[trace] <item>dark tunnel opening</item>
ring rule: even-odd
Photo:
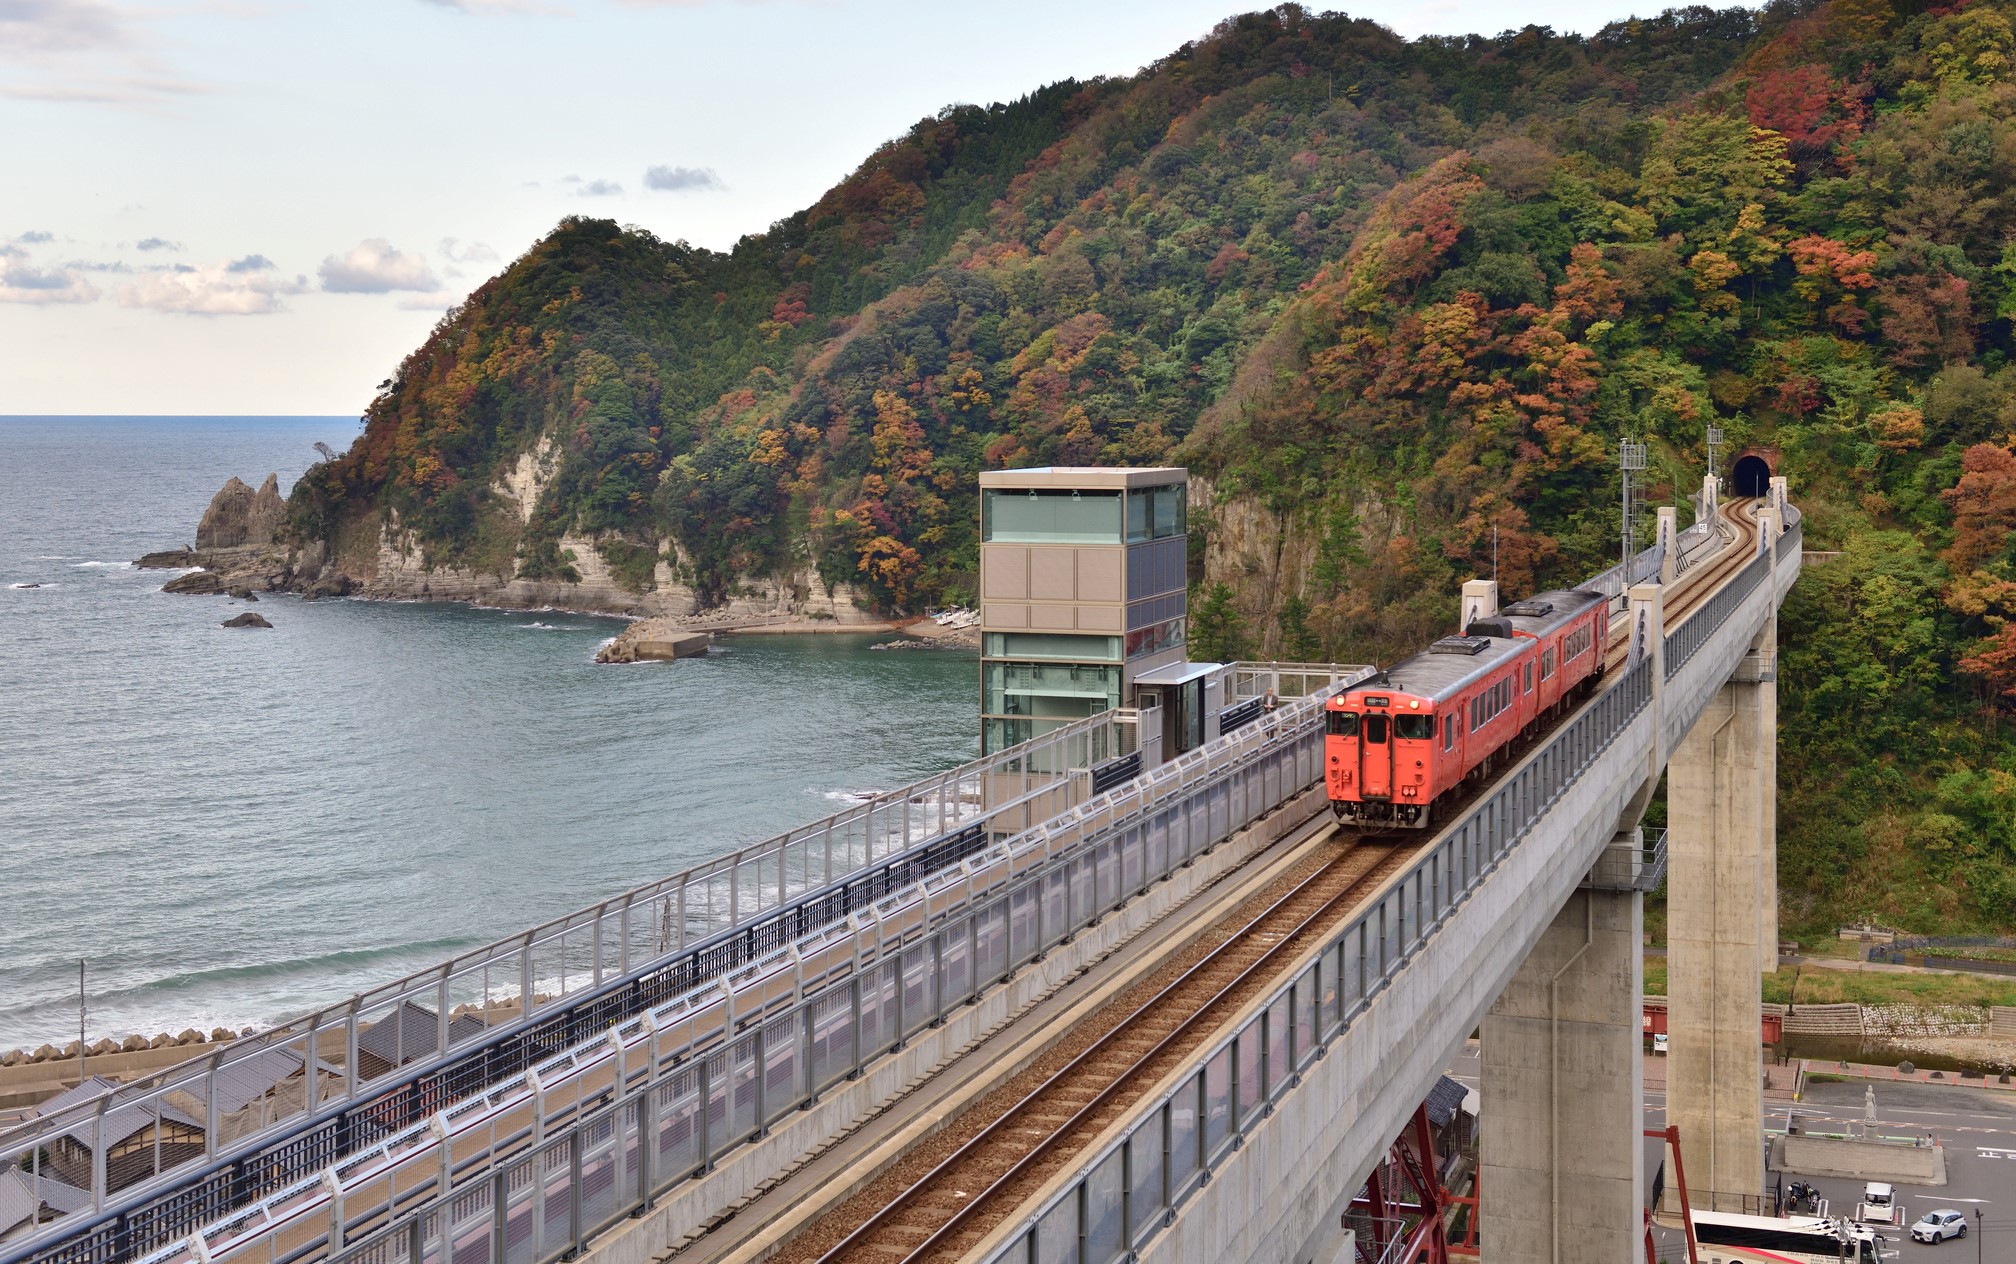
[[[1735,496],[1749,498],[1761,497],[1767,494],[1772,474],[1771,467],[1765,459],[1756,455],[1745,455],[1737,460],[1731,473]]]

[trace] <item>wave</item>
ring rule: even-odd
[[[75,568],[132,569],[134,565],[130,562],[100,561],[84,561],[72,563]]]
[[[465,937],[452,937],[337,951],[290,959],[239,965],[228,965],[173,974],[105,992],[98,998],[109,1001],[190,990],[221,982],[246,982],[318,974],[340,967],[366,965],[391,959],[425,956],[424,966],[458,950],[475,946],[481,941]]]
[[[52,582],[22,582],[10,584],[10,589],[18,590],[41,589],[53,588],[59,586]]]
[[[824,791],[815,791],[818,797],[829,801],[856,804],[871,801],[884,792],[877,790],[828,790]]]

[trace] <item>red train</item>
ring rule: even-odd
[[[1549,591],[1504,607],[1494,616],[1473,620],[1461,635],[1445,637],[1334,698],[1327,705],[1326,782],[1339,821],[1376,828],[1428,828],[1437,803],[1469,781],[1488,775],[1498,754],[1576,696],[1586,696],[1604,670],[1609,600],[1599,592]]]

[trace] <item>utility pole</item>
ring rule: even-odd
[[[1642,507],[1643,491],[1640,476],[1647,466],[1647,444],[1621,438],[1619,450],[1622,498],[1622,519],[1621,540],[1623,586],[1627,591],[1636,580],[1632,572],[1632,562],[1636,552],[1637,518]]]

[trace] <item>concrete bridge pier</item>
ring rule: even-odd
[[[1491,1009],[1482,1026],[1481,1189],[1487,1210],[1481,1217],[1481,1257],[1495,1264],[1610,1264],[1642,1255],[1645,1175],[1641,1140],[1642,1052],[1641,1021],[1643,896],[1636,891],[1583,888],[1573,893]],[[1635,832],[1618,837],[1617,846],[1633,844]]]
[[[1718,690],[1669,762],[1668,997],[1671,1044],[1667,1068],[1669,1121],[1679,1127],[1692,1203],[1698,1209],[1754,1212],[1763,1188],[1760,1005],[1760,975],[1776,968],[1775,811],[1775,615],[1758,635],[1735,674]],[[1667,1209],[1677,1211],[1677,1190],[1667,1183]]]

